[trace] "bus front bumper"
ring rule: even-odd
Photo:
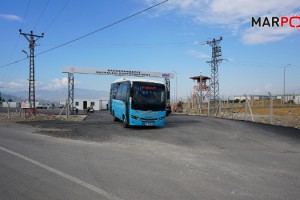
[[[165,117],[162,117],[154,119],[150,119],[140,118],[133,115],[131,115],[130,124],[132,126],[156,126],[163,127],[165,122]]]

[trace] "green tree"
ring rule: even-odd
[[[234,102],[235,103],[239,103],[241,101],[239,99],[235,99]]]

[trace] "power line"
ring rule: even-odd
[[[119,20],[103,27],[91,32],[77,38],[64,43],[57,46],[44,51],[37,54],[35,56],[41,55],[54,50],[62,47],[75,42],[82,39],[94,34],[101,31],[111,27],[125,21],[130,19],[145,12],[150,10],[163,4],[169,1],[170,0],[165,0],[161,2],[147,8],[137,12],[133,14]],[[1,65],[0,68],[1,68],[26,60],[27,58],[23,59],[22,59],[3,65]]]
[[[118,24],[143,13],[156,7],[161,5],[162,4],[167,2],[169,0],[166,0],[140,11],[133,14],[117,21],[91,32],[77,38],[67,42],[59,45],[57,46],[44,51],[37,54],[36,55],[36,56],[49,52],[67,45],[75,42],[82,39],[94,34],[98,32],[106,29]]]
[[[129,48],[127,47],[140,48],[147,48],[156,47],[154,48],[161,47],[178,46],[194,46],[192,42],[152,42],[150,43],[96,43],[98,44],[92,43],[85,43],[86,45],[90,45],[95,46],[98,48],[106,48],[113,47],[111,48],[118,47],[116,48],[124,47]]]
[[[152,43],[107,43],[101,44],[99,45],[112,46],[160,46],[177,45],[194,45],[190,42],[154,42]]]
[[[27,16],[28,11],[31,1],[32,0],[29,0],[27,5],[26,10],[24,15],[22,24],[21,29],[23,28],[25,20]],[[19,34],[19,36],[20,36],[20,35]]]
[[[26,19],[28,11],[31,1],[32,0],[29,0],[26,8],[22,23],[21,28],[22,29],[24,25],[24,23]],[[20,34],[19,36],[18,34],[18,37],[16,41],[15,45],[11,54],[11,57],[13,60],[14,54],[19,43]]]
[[[0,66],[0,68],[1,68],[11,65],[16,64],[23,61],[27,60],[29,58],[25,58],[18,60],[4,65]]]
[[[58,13],[53,19],[45,30],[44,32],[45,34],[48,30],[54,23],[64,10],[70,2],[72,0],[68,0],[64,5],[60,11]]]
[[[49,2],[49,0],[48,0],[45,5],[41,13],[41,14],[38,19],[34,27],[33,26],[33,31],[35,29],[38,24],[40,20],[43,16],[45,11],[48,6]]]

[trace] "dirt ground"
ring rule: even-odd
[[[65,114],[60,116],[57,114],[39,114],[35,116],[32,116],[26,117],[18,112],[14,112],[10,113],[0,113],[0,121],[5,122],[10,122],[29,121],[40,121],[51,120],[70,121],[82,121],[87,116],[85,115],[71,115],[68,119]]]
[[[250,104],[252,108],[251,109],[253,115],[251,116],[249,108],[248,107],[245,115],[245,108],[244,104],[226,104],[223,106],[221,114],[215,117],[237,120],[252,121],[260,123],[279,125],[291,127],[298,128],[300,129],[300,107],[295,105],[289,108],[290,104],[284,105],[287,107],[281,107],[280,102],[275,102],[273,110],[272,118],[270,118],[270,107],[258,107],[261,106],[268,106],[269,102],[264,101],[264,103],[257,101],[257,102]],[[71,115],[68,119],[65,114],[59,115],[60,110],[51,110],[51,109],[39,111],[39,112],[36,116],[30,115],[26,116],[18,111],[14,110],[8,113],[5,109],[0,112],[0,121],[5,122],[32,121],[52,120],[69,121],[80,121],[84,120],[87,115],[83,112],[78,115]],[[187,104],[183,104],[183,109],[176,112],[175,113],[173,109],[173,114],[181,114],[179,113],[194,115],[199,115],[199,109],[187,109]],[[207,108],[203,108],[201,115],[207,116]]]
[[[270,115],[270,101],[258,101],[250,102],[249,104],[251,108],[251,112],[248,105],[246,110],[245,107],[245,103],[225,104],[222,105],[222,110],[220,114],[215,117],[237,120],[253,121],[255,122],[286,126],[300,128],[300,105],[291,104],[287,103],[288,104],[283,104],[279,101],[273,101],[272,115]],[[191,108],[185,103],[183,103],[182,108],[178,110],[176,106],[173,103],[173,109],[174,107],[173,113],[181,113],[195,115],[200,115],[199,109],[195,108]],[[202,110],[201,115],[206,116],[208,115],[207,105],[204,105]],[[251,115],[252,111],[252,117]]]

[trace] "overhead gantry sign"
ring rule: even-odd
[[[89,74],[106,75],[125,76],[130,76],[145,77],[149,77],[168,78],[174,78],[174,73],[154,72],[145,71],[133,70],[129,70],[109,69],[97,69],[91,68],[71,67],[63,67],[62,69],[62,73],[70,73],[75,74],[73,73],[85,74]]]
[[[170,78],[174,78],[175,73],[169,72],[168,73],[162,72],[155,72],[143,71],[135,70],[113,69],[101,69],[87,68],[75,67],[71,67],[67,66],[69,67],[63,67],[62,69],[62,73],[68,73],[68,99],[67,101],[68,107],[71,107],[71,114],[74,114],[74,75],[75,73],[84,74],[107,75],[122,76],[128,76],[145,77],[149,77],[164,78],[165,79],[167,98],[167,106],[171,105],[170,104]]]

